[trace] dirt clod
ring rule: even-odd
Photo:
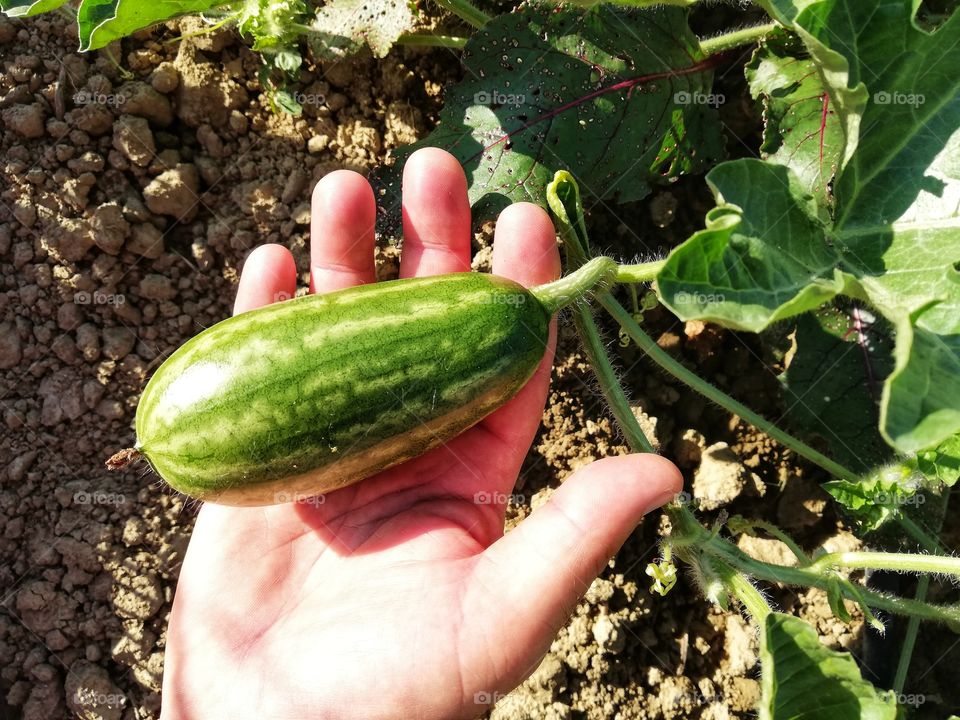
[[[713,510],[727,505],[737,498],[746,484],[744,471],[739,459],[726,442],[719,442],[706,448],[702,453],[700,465],[695,474],[693,485],[693,494],[703,511]]]

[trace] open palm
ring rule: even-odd
[[[504,507],[541,417],[549,381],[555,332],[552,328],[550,346],[535,376],[512,401],[454,440],[418,458],[314,501],[252,509],[205,505],[200,512],[180,576],[167,638],[162,718],[212,720],[346,718],[436,718],[476,716],[499,694],[514,687],[533,671],[584,590],[645,514],[680,490],[681,476],[670,463],[654,455],[630,455],[597,461],[569,478],[546,504],[504,537]],[[419,151],[408,160],[403,183],[404,244],[401,276],[469,271],[470,219],[465,179],[458,163],[447,153],[431,149]],[[369,184],[355,173],[340,170],[325,177],[314,192],[312,223],[312,291],[323,292],[375,280],[373,260],[375,203]],[[554,230],[544,210],[520,203],[502,212],[496,230],[493,271],[529,286],[549,281],[560,272]],[[235,312],[248,310],[295,291],[296,273],[291,253],[279,246],[263,246],[249,256],[240,283]]]

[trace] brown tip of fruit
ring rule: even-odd
[[[140,452],[133,448],[127,448],[116,453],[106,460],[106,467],[112,471],[121,470],[126,468],[140,457]]]

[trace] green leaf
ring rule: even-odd
[[[830,185],[839,166],[845,144],[842,126],[835,111],[830,108],[830,97],[814,62],[796,38],[778,30],[765,38],[744,70],[753,98],[762,98],[764,106],[764,132],[761,153],[764,158],[792,169],[804,185],[825,208],[831,202]]]
[[[704,319],[738,329],[759,331],[771,323],[817,307],[843,290],[843,279],[835,270],[839,257],[823,240],[824,226],[817,216],[817,206],[797,176],[786,167],[748,158],[720,164],[706,176],[719,205],[708,213],[706,230],[701,230],[671,253],[656,280],[661,299],[680,319]]]
[[[64,4],[68,0],[0,0],[0,10],[10,17],[23,17],[36,15],[54,10]]]
[[[393,45],[401,35],[414,30],[416,17],[409,3],[404,0],[328,0],[323,6],[318,8],[312,27],[314,34],[310,36],[310,44],[315,54],[322,59],[337,59],[357,51],[365,44],[369,46],[374,56],[380,58],[385,57]]]
[[[795,334],[795,350],[781,378],[785,391],[786,416],[806,436],[825,443],[831,457],[855,472],[862,473],[889,459],[892,453],[878,430],[882,385],[893,368],[893,351],[892,328],[882,319],[858,305],[839,307],[827,306],[798,317]]]
[[[960,478],[960,435],[955,435],[931,450],[924,451],[917,456],[917,467],[926,477],[952,487]]]
[[[396,164],[380,173],[380,184],[397,199],[404,159],[421,146],[438,146],[454,154],[464,166],[477,220],[516,200],[545,204],[545,188],[557,170],[566,169],[574,175],[587,201],[632,201],[647,195],[653,181],[698,169],[720,155],[722,143],[710,85],[714,60],[704,56],[687,24],[687,12],[674,6],[637,11],[601,6],[588,10],[531,6],[497,17],[470,39],[462,55],[467,79],[448,89],[439,127],[427,139],[398,151]]]
[[[916,493],[927,484],[925,478],[916,472],[916,468],[912,460],[900,463],[892,463],[876,469],[867,476],[857,481],[843,480],[829,481],[822,486],[845,510],[847,515],[864,531],[875,531],[890,519],[900,514],[907,505],[924,503],[924,498]]]
[[[101,48],[115,40],[129,35],[139,30],[181,15],[202,12],[223,4],[223,0],[154,0],[147,2],[140,0],[83,0],[77,13],[79,31],[80,51],[86,51]]]
[[[766,616],[761,638],[762,694],[759,716],[760,720],[894,720],[897,715],[896,701],[863,679],[855,661],[849,653],[832,650],[822,645],[815,629],[804,621],[787,614],[772,612]]]
[[[887,442],[901,452],[914,454],[960,432],[960,279],[956,267],[960,260],[960,12],[931,34],[915,26],[913,0],[890,0],[879,6],[854,0],[766,0],[765,7],[796,30],[815,61],[846,138],[841,168],[834,182],[834,218],[814,233],[808,217],[787,208],[807,205],[809,199],[801,183],[787,179],[756,192],[750,188],[736,193],[758,203],[754,209],[725,197],[707,219],[708,228],[674,250],[665,266],[668,282],[663,301],[674,307],[679,293],[721,297],[721,302],[686,304],[684,319],[708,319],[747,329],[760,329],[775,321],[810,308],[812,296],[824,296],[825,269],[806,258],[836,255],[832,288],[869,303],[897,328],[896,367],[886,381],[881,401],[880,430]],[[729,270],[736,248],[725,247],[710,230],[716,213],[729,211],[725,203],[735,202],[751,220],[748,272]],[[725,263],[718,270],[689,260],[697,257]],[[743,182],[770,180],[752,167]],[[792,250],[781,260],[776,254],[787,242]],[[769,277],[783,276],[772,295]],[[757,303],[755,285],[759,285],[765,302]],[[810,282],[802,282],[805,268]]]

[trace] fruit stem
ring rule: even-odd
[[[594,258],[572,273],[550,283],[534,287],[530,291],[551,315],[563,308],[580,301],[595,293],[603,291],[616,279],[618,264],[610,258],[601,256]]]
[[[115,471],[124,469],[140,458],[141,454],[139,451],[133,448],[126,448],[116,453],[106,460],[106,466],[108,470]]]

